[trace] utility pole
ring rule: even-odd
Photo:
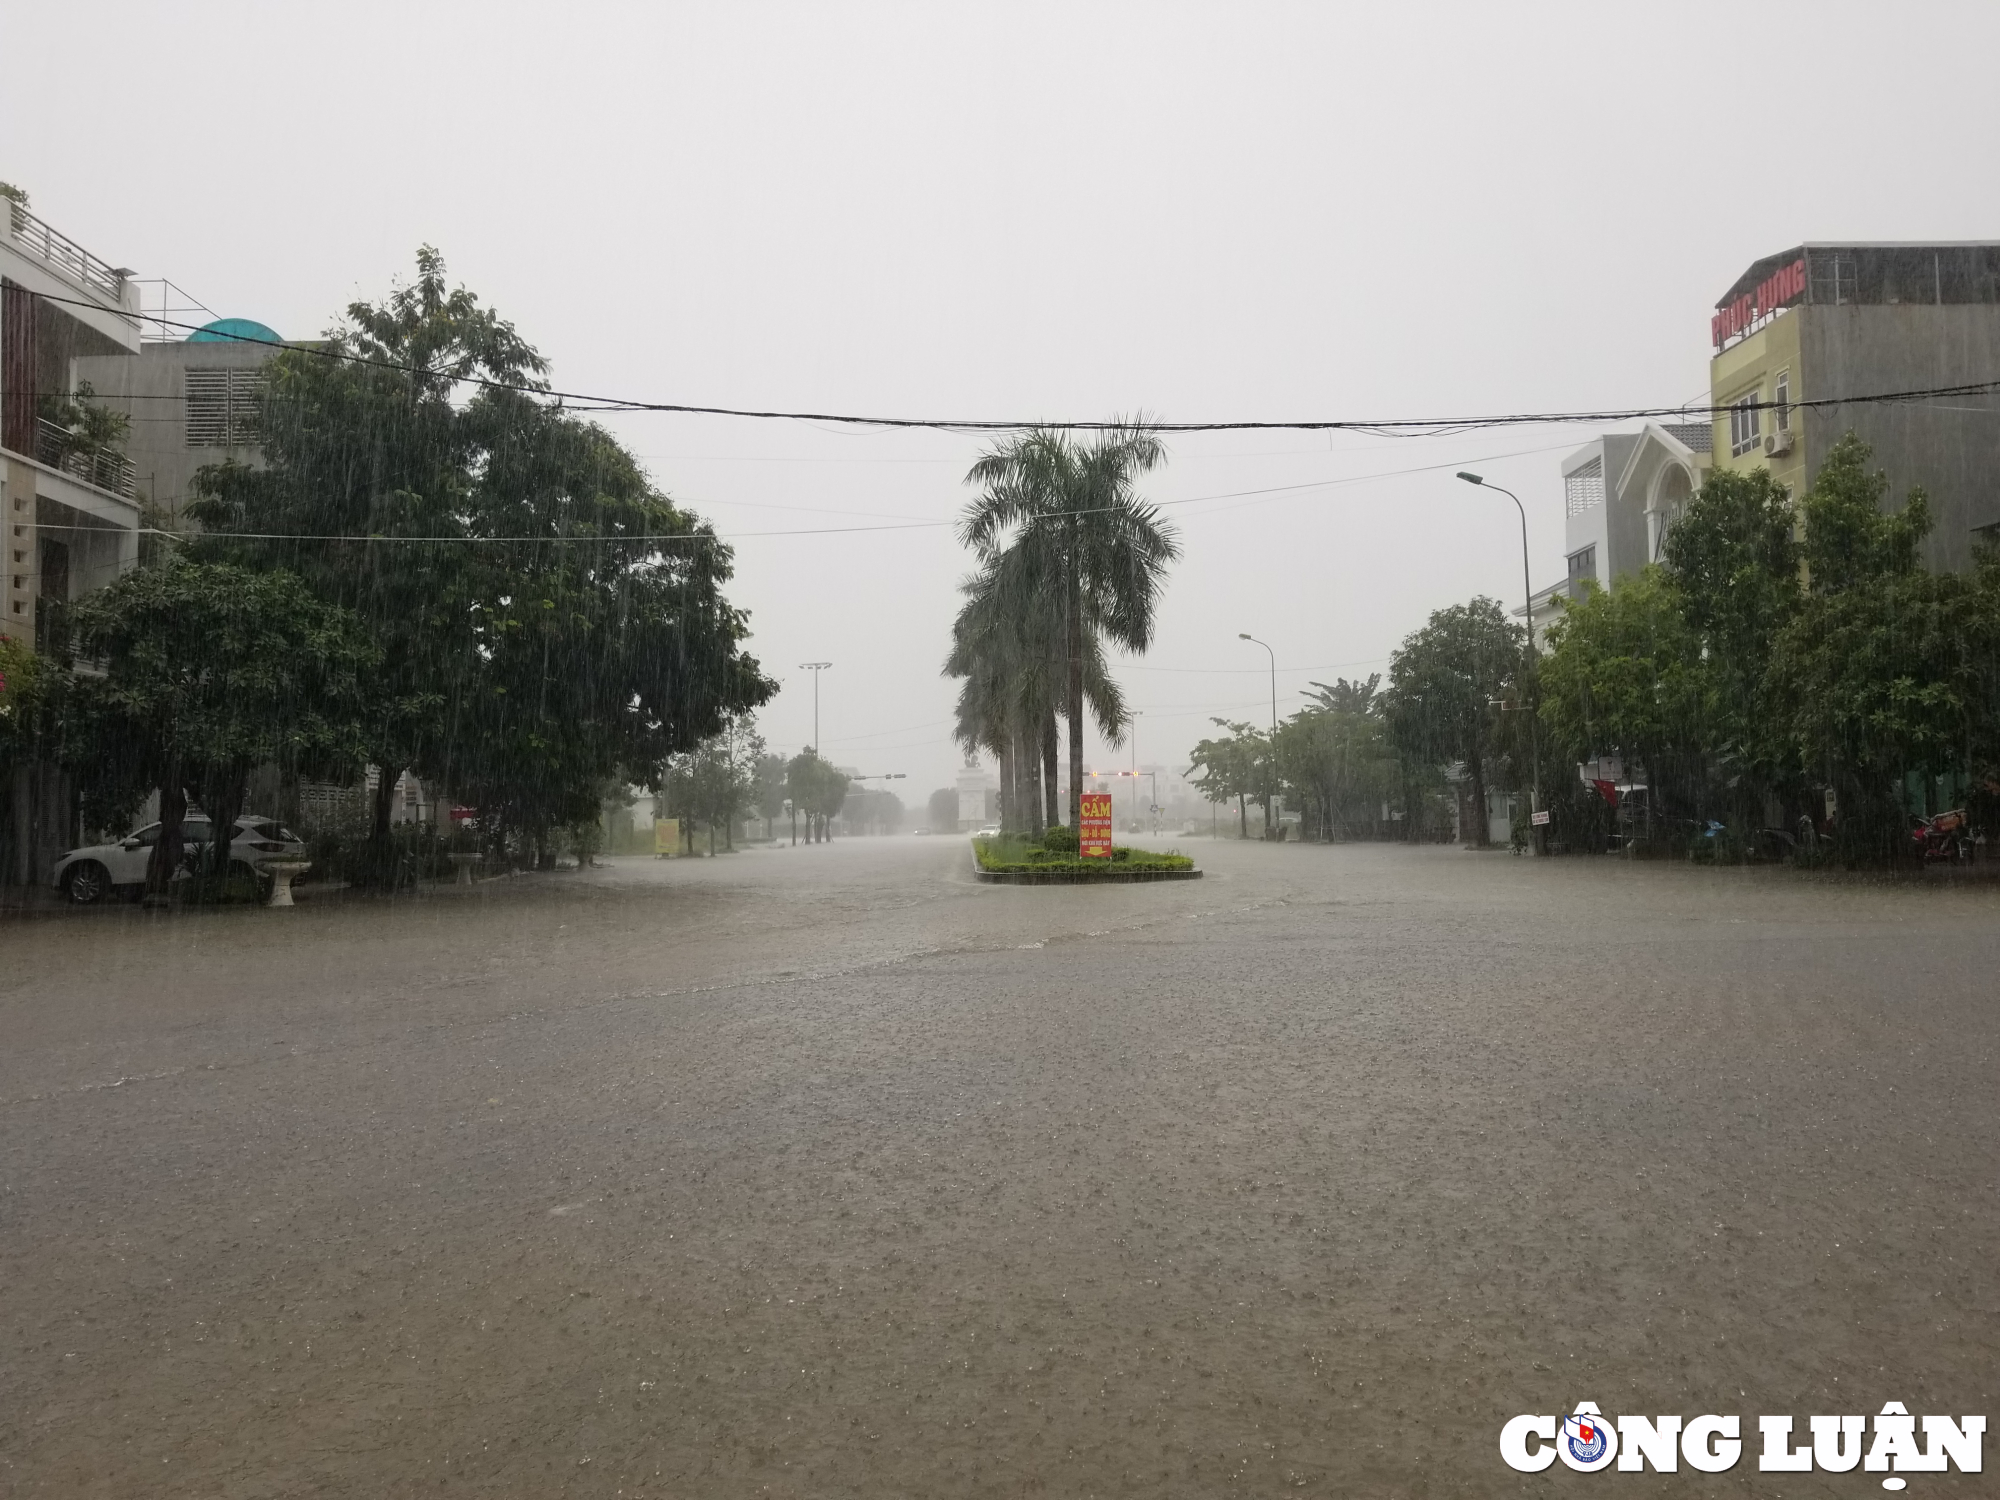
[[[1270,658],[1271,712],[1271,724],[1269,786],[1274,790],[1276,782],[1276,737],[1277,729],[1275,669],[1275,652],[1270,645],[1247,633],[1239,633],[1239,638],[1263,646]],[[1265,837],[1268,841],[1272,836],[1272,791],[1268,789],[1265,798]]]
[[[814,726],[813,742],[811,748],[816,756],[819,752],[819,687],[820,673],[834,664],[829,661],[800,663],[800,669],[813,671],[814,695],[813,722]]]
[[[1137,719],[1142,716],[1142,712],[1135,709],[1132,713],[1132,719],[1130,747],[1131,765],[1133,777],[1132,783],[1133,799],[1132,818],[1134,822],[1138,822],[1136,805],[1137,789],[1136,748],[1137,740]]]

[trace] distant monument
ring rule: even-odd
[[[958,832],[974,831],[988,820],[989,793],[993,788],[993,781],[981,766],[976,752],[968,752],[956,781],[958,800]]]

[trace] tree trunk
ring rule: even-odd
[[[1060,821],[1059,794],[1059,743],[1055,712],[1051,710],[1044,715],[1039,734],[1039,756],[1043,781],[1044,805],[1048,822],[1052,824]]]
[[[212,838],[206,879],[214,892],[221,892],[230,876],[235,825],[243,810],[248,773],[247,768],[223,771],[208,781],[204,796],[211,821]]]
[[[1244,794],[1239,791],[1239,838],[1247,841],[1247,802]]]
[[[371,838],[386,853],[389,842],[394,793],[402,772],[400,767],[392,769],[385,766],[379,770],[378,784],[373,797]]]
[[[796,806],[790,811],[790,834],[791,846],[796,847],[798,843],[798,818]]]
[[[1084,726],[1084,666],[1080,555],[1077,533],[1077,521],[1071,521],[1071,543],[1067,583],[1067,622],[1070,789],[1069,800],[1069,825],[1080,830],[1080,801],[1082,793]]]
[[[1048,810],[1042,806],[1042,780],[1037,762],[1041,759],[1034,751],[1034,741],[1029,734],[1022,734],[1022,753],[1020,757],[1020,783],[1022,794],[1028,803],[1028,832],[1034,835],[1034,842],[1042,843],[1042,834],[1048,833]]]
[[[999,768],[999,820],[1003,835],[1017,831],[1017,802],[1014,778],[1016,770],[1012,735],[1003,736],[998,748]]]
[[[390,831],[394,794],[402,770],[384,765],[378,768],[378,781],[371,798],[371,825],[368,840],[369,857],[367,861],[370,882],[386,886],[394,883],[394,861]]]
[[[1475,826],[1474,847],[1483,849],[1490,847],[1489,821],[1486,800],[1485,776],[1482,757],[1476,744],[1467,762],[1474,806]]]
[[[169,777],[159,788],[160,829],[149,859],[145,887],[147,894],[165,894],[184,853],[183,821],[187,810],[187,797],[178,775]]]

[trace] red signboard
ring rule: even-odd
[[[1803,256],[1760,283],[1753,292],[1746,293],[1716,312],[1711,322],[1712,342],[1718,350],[1730,339],[1749,330],[1781,308],[1789,306],[1804,295],[1806,287],[1806,263]]]
[[[1086,858],[1110,858],[1112,851],[1112,796],[1108,793],[1082,793],[1081,798],[1081,823],[1079,831],[1079,853]]]

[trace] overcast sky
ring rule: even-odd
[[[177,282],[214,310],[311,337],[355,297],[379,297],[425,242],[545,353],[562,388],[663,401],[948,418],[1099,418],[1142,409],[1171,420],[1384,418],[1673,404],[1705,394],[1711,306],[1750,260],[1808,239],[1989,238],[2000,234],[1993,107],[2000,6],[1966,5],[846,5],[120,5],[7,7],[0,176],[30,190],[37,213],[105,259]],[[1149,491],[1179,526],[1187,554],[1168,587],[1155,651],[1123,672],[1139,720],[1138,760],[1178,766],[1213,716],[1268,716],[1267,658],[1239,630],[1275,647],[1281,715],[1309,680],[1370,673],[1430,611],[1482,592],[1519,604],[1518,522],[1511,504],[1451,479],[1473,465],[1528,502],[1536,587],[1562,570],[1558,463],[1589,431],[1538,426],[1431,440],[1272,434],[1181,437]],[[671,494],[738,539],[734,598],[752,612],[753,650],[785,687],[760,718],[772,744],[791,751],[812,737],[809,660],[828,659],[821,708],[826,753],[865,772],[905,771],[910,804],[952,778],[951,685],[937,675],[966,558],[946,526],[830,531],[953,518],[977,443],[959,436],[635,415],[613,425]]]

